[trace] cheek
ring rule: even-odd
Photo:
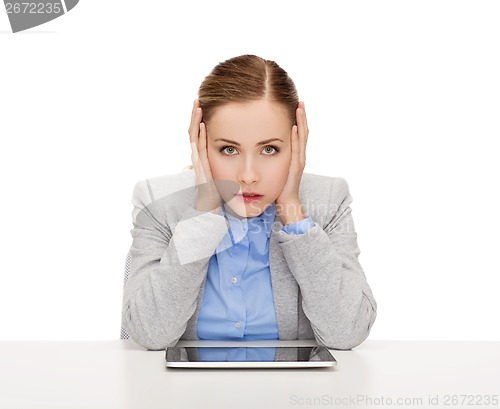
[[[272,177],[273,183],[277,189],[281,189],[285,184],[287,180],[290,166],[291,155],[283,155],[277,160],[271,160],[268,167],[265,172],[269,175],[273,175]]]
[[[280,188],[284,187],[285,184],[287,180],[289,171],[289,167],[287,166],[283,166],[277,174],[277,178],[276,178],[279,184]]]

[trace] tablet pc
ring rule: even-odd
[[[316,367],[332,367],[338,363],[326,347],[318,346],[309,346],[299,347],[281,346],[279,347],[170,347],[166,349],[166,367],[196,368],[293,368]]]

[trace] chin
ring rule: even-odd
[[[236,197],[225,204],[227,205],[225,210],[230,212],[231,214],[236,215],[242,218],[254,217],[259,215],[263,212],[266,205],[260,205],[258,206],[254,204],[246,204]]]

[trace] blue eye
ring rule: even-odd
[[[274,154],[273,152],[264,154],[264,156],[274,156],[278,153],[280,152],[279,148],[275,146],[269,145],[267,146],[265,146],[264,149],[268,149],[269,148],[274,149]],[[228,156],[235,156],[231,153],[224,153],[225,150],[229,148],[234,150],[235,149],[233,146],[227,145],[222,147],[221,147],[219,151],[225,155]]]

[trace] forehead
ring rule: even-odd
[[[289,134],[292,126],[288,117],[286,109],[282,104],[272,101],[264,100],[241,103],[229,103],[217,108],[209,123],[207,125],[208,135],[210,139],[225,137],[237,141],[246,142],[251,142],[268,138],[280,136],[284,137]]]

